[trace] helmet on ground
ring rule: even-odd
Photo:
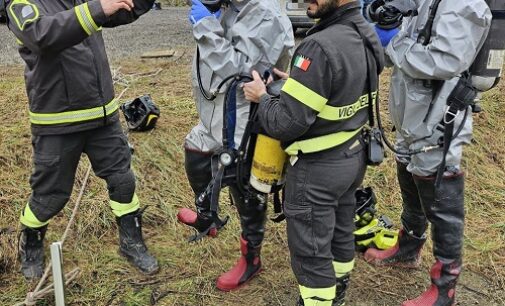
[[[154,128],[157,121],[160,115],[160,110],[154,103],[149,95],[144,95],[133,100],[125,103],[121,105],[121,109],[123,113],[128,126],[129,130],[138,131],[146,131]]]

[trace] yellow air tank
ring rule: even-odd
[[[254,153],[251,171],[250,182],[251,186],[258,191],[264,193],[272,193],[272,187],[283,184],[284,180],[284,169],[286,158],[286,154],[281,147],[280,141],[274,139],[262,134],[258,134]]]

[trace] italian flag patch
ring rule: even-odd
[[[311,60],[308,58],[303,56],[303,55],[299,55],[295,58],[294,62],[294,66],[304,71],[307,71],[311,63]]]

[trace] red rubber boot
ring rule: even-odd
[[[228,291],[236,289],[250,280],[255,276],[261,272],[261,261],[260,256],[261,246],[253,247],[241,236],[240,239],[241,256],[239,260],[231,270],[221,275],[217,280],[216,287],[223,291]]]
[[[404,229],[400,230],[398,241],[394,247],[386,250],[379,250],[374,248],[370,248],[365,252],[364,257],[365,260],[370,263],[377,266],[393,266],[405,268],[419,268],[421,261],[420,253],[426,239],[425,237],[418,238],[408,233]]]
[[[432,283],[429,289],[415,299],[403,302],[402,306],[450,306],[455,305],[455,290],[457,279],[461,271],[461,265],[459,262],[455,262],[448,264],[444,264],[438,260],[433,266],[430,274]]]
[[[195,228],[198,232],[202,232],[208,229],[208,227],[212,224],[212,220],[210,220],[202,215],[199,216],[196,212],[188,208],[181,208],[178,213],[177,216],[178,221],[182,223],[190,226]],[[211,228],[207,234],[208,236],[213,237],[217,237],[217,228]]]

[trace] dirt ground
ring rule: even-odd
[[[193,47],[186,19],[186,9],[171,9],[152,13],[136,23],[122,28],[104,31],[113,68],[122,81],[117,87],[117,93],[129,85],[122,100],[127,100],[148,92],[163,112],[157,128],[149,133],[130,133],[129,140],[136,148],[133,164],[138,180],[138,193],[143,205],[148,205],[144,226],[147,244],[160,261],[162,269],[159,274],[148,278],[139,274],[118,256],[116,230],[113,217],[108,207],[105,183],[92,175],[74,228],[64,248],[65,269],[81,268],[81,276],[67,289],[67,304],[72,305],[141,305],[236,306],[294,305],[298,294],[296,282],[290,268],[284,224],[268,222],[263,252],[264,271],[252,282],[239,290],[228,293],[219,292],[213,285],[217,276],[228,269],[237,259],[239,225],[236,213],[223,197],[223,214],[231,215],[231,221],[216,239],[208,239],[196,244],[187,244],[186,239],[192,232],[176,222],[175,217],[178,207],[192,207],[192,195],[184,174],[182,144],[185,135],[197,120],[190,89],[190,64]],[[502,82],[499,87],[486,94],[483,104],[485,111],[475,119],[475,139],[465,154],[466,160],[464,166],[468,177],[466,198],[467,226],[465,236],[465,266],[458,288],[458,305],[505,305],[505,225],[504,220],[505,176],[505,112],[503,106],[505,87]],[[13,44],[6,36],[5,28],[0,26],[0,84],[0,182],[0,305],[12,305],[23,300],[27,291],[33,289],[34,284],[27,284],[19,274],[15,250],[19,213],[29,194],[29,178],[31,163],[30,135],[22,72]],[[347,305],[356,306],[381,305],[400,305],[403,300],[414,297],[429,285],[429,268],[432,264],[431,245],[429,240],[423,251],[423,266],[415,271],[376,268],[359,259],[353,276]],[[394,176],[394,158],[389,154],[384,164],[368,171],[366,184],[374,187],[378,194],[380,212],[389,216],[398,225],[401,208],[398,186]],[[52,220],[46,241],[56,241],[63,234],[89,161],[83,156],[78,173],[72,199],[65,209]],[[174,47],[179,52],[177,58],[165,60],[142,60],[137,56],[144,51]],[[382,97],[387,96],[387,78],[383,77]],[[49,297],[36,305],[54,305],[53,299]],[[139,73],[148,75],[160,68],[162,72],[154,77],[142,77]]]

